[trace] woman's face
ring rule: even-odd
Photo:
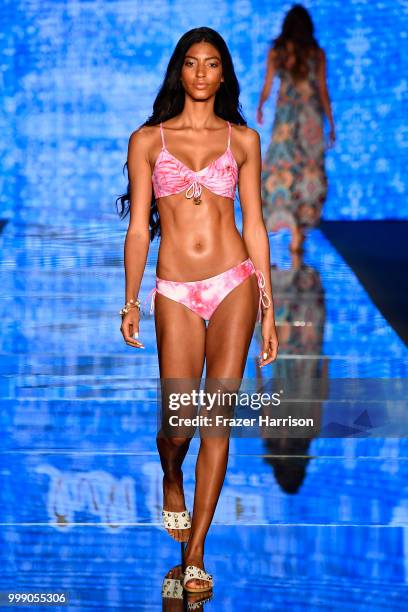
[[[185,56],[181,72],[181,80],[186,93],[196,100],[205,100],[215,95],[223,79],[221,57],[217,49],[209,43],[204,42],[200,42],[192,45],[188,50]]]

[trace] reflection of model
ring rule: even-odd
[[[279,359],[274,368],[274,379],[271,379],[271,394],[287,383],[289,389],[296,388],[297,402],[292,410],[292,416],[313,417],[315,434],[320,431],[321,412],[322,406],[318,399],[325,399],[327,395],[328,363],[326,358],[318,359],[322,351],[326,314],[324,290],[318,270],[304,263],[300,254],[292,254],[292,265],[290,269],[280,269],[275,266],[271,267],[271,276],[274,289],[274,305],[281,355],[285,355],[285,359]],[[272,465],[277,483],[286,493],[297,493],[305,477],[307,465],[310,458],[306,455],[312,438],[298,438],[282,435],[278,437],[263,438],[267,451],[265,461]],[[265,391],[265,382],[261,380],[258,370],[259,386]],[[297,408],[298,414],[293,413]]]
[[[299,4],[290,10],[285,18],[280,36],[275,41],[268,54],[266,76],[259,103],[257,116],[259,123],[263,122],[262,107],[269,96],[275,73],[280,77],[280,87],[277,101],[271,141],[263,161],[262,174],[262,196],[264,217],[268,231],[276,231],[283,227],[289,227],[292,232],[291,250],[301,250],[305,229],[316,225],[319,221],[327,190],[327,183],[324,164],[323,112],[330,122],[330,143],[334,142],[335,132],[326,80],[326,64],[325,53],[318,45],[313,35],[314,28],[309,13]]]
[[[130,198],[130,221],[125,243],[126,299],[121,329],[128,346],[143,347],[137,338],[139,329],[139,307],[130,301],[138,294],[149,246],[149,219],[151,240],[160,231],[161,237],[151,309],[154,310],[160,374],[161,380],[183,379],[183,392],[189,381],[201,377],[206,359],[206,378],[241,379],[257,316],[262,314],[262,366],[276,359],[277,345],[271,290],[268,238],[261,211],[260,176],[261,157],[259,135],[247,126],[240,112],[239,88],[228,49],[220,34],[208,28],[198,28],[186,33],[179,41],[170,60],[163,84],[154,103],[152,117],[130,136],[128,154],[129,192],[121,198],[123,216],[124,204]],[[212,587],[212,577],[204,571],[203,559],[205,538],[215,511],[227,467],[229,443],[228,437],[201,436],[196,468],[196,483],[192,522],[185,506],[181,466],[191,441],[189,437],[165,437],[161,429],[157,442],[163,469],[164,521],[169,533],[179,541],[186,541],[184,586],[189,590],[204,590]],[[234,219],[234,198],[239,175],[240,201],[244,220],[242,237],[237,230]]]
[[[272,266],[271,275],[274,285],[275,296],[274,300],[275,308],[275,316],[278,328],[280,351],[284,351],[286,355],[312,356],[321,354],[325,321],[325,303],[324,290],[318,270],[304,263],[302,256],[292,254],[292,265],[290,269],[282,269]],[[305,375],[306,378],[317,376],[316,368],[318,363],[315,359],[296,360],[296,370],[295,377]],[[276,364],[275,371],[277,375],[286,377],[292,372],[293,362],[289,360],[283,360]]]

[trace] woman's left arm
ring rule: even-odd
[[[330,133],[329,137],[330,141],[330,146],[334,145],[336,137],[335,132],[335,127],[328,88],[327,81],[327,66],[326,55],[323,49],[320,49],[318,56],[319,61],[317,74],[318,82],[318,88],[322,106],[330,125]]]
[[[261,196],[261,153],[260,138],[258,132],[250,128],[246,128],[242,135],[242,139],[246,154],[246,158],[240,167],[239,176],[239,193],[242,211],[243,226],[242,235],[250,257],[254,264],[256,269],[261,271],[265,280],[264,290],[269,298],[271,304],[267,307],[262,306],[262,332],[263,344],[260,356],[260,365],[263,366],[277,359],[278,339],[275,325],[270,266],[270,252],[269,241],[262,213]]]

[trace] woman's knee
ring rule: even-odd
[[[189,445],[191,438],[181,437],[171,437],[167,439],[169,440],[169,442],[174,446],[178,448],[183,447]]]
[[[166,436],[160,431],[157,437],[158,444],[163,443],[163,442],[167,445],[175,448],[179,448],[189,446],[191,438],[185,437],[180,437]]]
[[[218,436],[210,435],[202,435],[200,439],[200,445],[204,451],[208,451],[215,454],[218,452],[223,452],[228,451],[230,439],[228,434]]]

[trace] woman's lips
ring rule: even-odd
[[[200,89],[205,89],[207,86],[207,84],[203,83],[197,83],[196,85],[195,83],[195,88]]]

